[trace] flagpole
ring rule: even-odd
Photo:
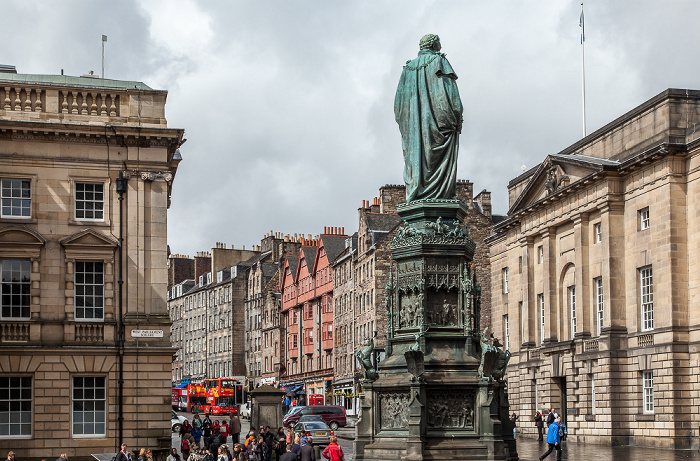
[[[582,67],[582,99],[583,133],[583,137],[587,136],[586,135],[586,114],[585,91],[585,55],[584,51],[585,35],[584,18],[583,5],[583,1],[581,4],[581,12],[580,21],[581,33]]]

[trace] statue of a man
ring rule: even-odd
[[[404,175],[407,202],[423,199],[452,199],[456,197],[456,181],[458,146],[458,138],[461,131],[463,109],[456,82],[457,76],[444,54],[440,53],[441,45],[438,35],[429,34],[421,38],[418,56],[404,66],[396,94],[394,107],[396,120],[401,132],[405,166]]]

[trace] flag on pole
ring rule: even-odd
[[[582,7],[579,26],[581,27],[581,43],[582,45],[585,41],[585,32],[584,21],[583,2],[581,5]]]

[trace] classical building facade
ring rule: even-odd
[[[509,182],[509,213],[489,239],[491,250],[493,331],[513,354],[507,372],[511,408],[525,421],[536,411],[552,407],[566,418],[569,439],[590,442],[698,449],[700,357],[697,346],[700,333],[700,317],[692,306],[700,293],[698,259],[693,250],[700,242],[700,181],[700,91],[670,89],[660,94],[559,153],[550,155],[538,166]],[[535,427],[522,423],[520,431],[534,435]]]
[[[91,453],[114,452],[121,439],[131,446],[147,446],[164,452],[170,445],[168,387],[173,350],[169,340],[170,322],[166,304],[167,214],[173,181],[179,162],[183,130],[168,128],[165,116],[166,92],[153,89],[142,83],[81,77],[0,73],[0,266],[2,278],[0,304],[0,450],[15,450],[18,459],[43,459],[65,453],[72,459],[89,459]]]

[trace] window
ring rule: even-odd
[[[541,245],[539,246],[538,247],[538,263],[541,264],[544,262],[544,253],[543,246]]]
[[[640,276],[641,313],[642,317],[642,331],[646,331],[653,330],[654,326],[653,319],[653,276],[651,267],[647,267],[639,270]]]
[[[545,335],[545,313],[544,294],[538,294],[538,303],[540,310],[540,321],[541,343],[544,343]]]
[[[594,243],[600,243],[602,240],[602,228],[601,223],[595,223],[594,226]]]
[[[32,433],[32,377],[7,376],[0,377],[0,438],[13,438],[19,436],[31,437]]]
[[[31,182],[27,179],[2,179],[0,182],[0,193],[1,211],[0,216],[7,218],[27,218],[31,217]]]
[[[645,230],[649,228],[650,226],[650,217],[649,208],[647,207],[642,209],[638,211],[639,225],[639,230]]]
[[[568,298],[570,310],[571,320],[571,338],[573,339],[577,331],[576,305],[576,295],[575,286],[571,286],[567,288],[568,294]]]
[[[521,300],[518,304],[519,313],[520,317],[520,340],[522,344],[525,340],[525,322],[523,306],[523,302]]]
[[[332,324],[333,323],[324,323],[323,326],[322,330],[323,334],[323,340],[328,340],[333,339]]]
[[[310,327],[309,329],[306,329],[305,334],[306,344],[313,344],[313,331]]]
[[[654,414],[654,400],[653,377],[653,371],[644,371],[642,374],[643,400],[643,413]]]
[[[503,293],[506,294],[508,293],[508,267],[506,267],[502,269],[503,289]]]
[[[0,266],[1,278],[1,313],[3,319],[10,318],[29,318],[31,299],[30,293],[31,285],[31,261],[27,260],[11,260],[3,260]]]
[[[598,277],[594,279],[595,292],[596,314],[596,321],[597,335],[600,336],[602,331],[603,325],[604,316],[603,303],[603,288],[602,277]]]
[[[96,319],[102,320],[104,316],[104,271],[102,262],[77,261],[75,264],[75,319],[87,320]]]
[[[73,433],[74,436],[104,436],[106,432],[105,430],[106,414],[106,392],[105,377],[73,376],[73,397],[72,401]]]
[[[82,183],[76,182],[75,187],[75,218],[79,220],[103,220],[104,196],[104,185],[100,183]]]
[[[509,350],[509,318],[507,314],[503,316],[504,334],[504,339],[505,345],[504,343],[505,350]]]

